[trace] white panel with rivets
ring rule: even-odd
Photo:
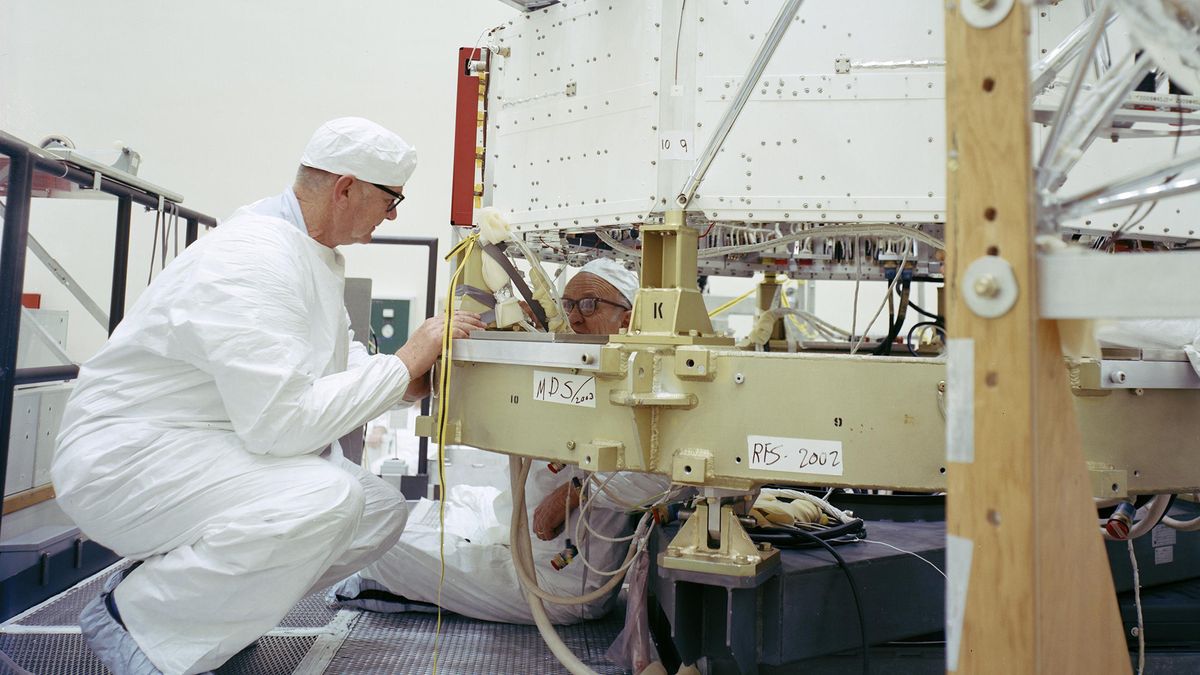
[[[944,211],[944,68],[939,65],[878,70],[861,68],[861,62],[939,62],[944,55],[943,4],[934,0],[862,0],[852,3],[836,0],[804,1],[702,185],[694,204],[718,220],[851,221],[937,221]],[[714,130],[742,81],[746,64],[761,44],[781,2],[762,0],[707,0],[698,21],[697,131]]]
[[[652,206],[657,176],[653,159],[657,103],[659,2],[606,0],[565,2],[515,19],[497,34],[497,45],[510,49],[509,57],[497,56],[493,61],[488,108],[488,201],[511,214],[513,224],[523,229],[551,229],[644,221]]]
[[[782,0],[570,0],[517,18],[497,34],[496,44],[512,51],[493,60],[488,127],[488,182],[485,200],[509,212],[520,229],[569,229],[641,222],[662,211],[679,190],[728,105],[780,7]],[[693,207],[718,221],[937,222],[944,213],[944,128],[943,5],[936,0],[858,0],[851,9],[841,0],[805,1],[698,191]],[[861,68],[858,64],[909,61],[926,64],[886,69]]]

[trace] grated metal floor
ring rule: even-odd
[[[349,610],[333,611],[327,606],[322,593],[313,594],[300,601],[276,628],[216,671],[222,675],[287,675],[413,673],[431,673],[436,615],[412,613],[388,615]],[[0,649],[19,666],[38,675],[108,675],[108,671],[88,650],[78,630],[78,613],[98,593],[106,576],[124,564],[109,569],[28,612],[0,625]],[[437,672],[450,675],[566,672],[546,647],[535,627],[482,622],[448,614],[443,616]],[[586,663],[599,673],[614,674],[625,672],[606,661],[603,654],[622,627],[622,614],[617,610],[606,619],[559,628],[563,640]],[[0,662],[0,675],[7,675],[8,669]]]

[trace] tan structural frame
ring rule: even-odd
[[[1028,47],[1029,9],[1020,2],[993,28],[970,27],[952,2],[946,3],[948,203],[946,299],[949,335],[973,344],[973,459],[965,448],[948,448],[952,457],[971,460],[948,462],[949,610],[958,602],[965,602],[959,626],[953,611],[948,611],[948,667],[958,672],[1057,673],[1128,673],[1131,668],[1106,555],[1097,526],[1090,484],[1055,322],[1038,319],[1032,193]],[[964,302],[961,281],[969,263],[988,254],[1002,257],[1013,267],[1019,291],[1015,307],[992,320],[974,315]],[[961,599],[953,597],[956,586],[966,590]]]

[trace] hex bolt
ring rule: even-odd
[[[973,283],[973,289],[976,295],[987,298],[995,298],[1001,294],[1001,288],[999,282],[993,275],[982,275]]]

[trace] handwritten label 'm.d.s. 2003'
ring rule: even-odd
[[[760,436],[747,436],[747,447],[750,468],[774,471],[797,473],[842,476],[844,469],[844,459],[841,441]]]
[[[593,377],[582,375],[573,375],[555,372],[541,371],[534,371],[533,384],[533,393],[534,399],[540,401],[595,408],[595,381]]]

